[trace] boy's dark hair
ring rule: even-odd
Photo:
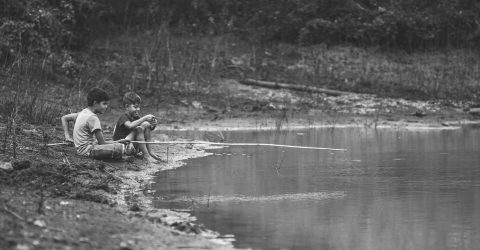
[[[122,102],[123,100],[123,105],[139,104],[141,103],[141,99],[139,95],[134,92],[127,92],[123,97]]]
[[[95,101],[98,103],[102,102],[103,101],[107,101],[110,99],[108,95],[103,89],[98,88],[94,87],[96,88],[91,89],[87,95],[87,104],[88,106],[92,106]]]

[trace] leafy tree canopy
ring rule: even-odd
[[[0,0],[0,56],[21,52],[31,52],[46,54],[56,50],[79,48],[91,39],[101,35],[108,31],[121,31],[127,29],[156,29],[166,27],[179,34],[192,33],[205,33],[212,34],[235,33],[244,38],[259,41],[285,41],[294,43],[311,44],[325,43],[330,44],[350,43],[360,46],[379,46],[412,50],[449,46],[462,47],[478,46],[480,39],[480,4],[473,0],[403,0],[399,1],[385,0]]]

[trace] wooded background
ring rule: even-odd
[[[217,34],[234,33],[242,38],[253,41],[279,41],[307,45],[323,43],[328,45],[349,43],[358,46],[380,46],[384,48],[411,51],[447,47],[477,47],[480,43],[480,2],[473,0],[270,0],[0,0],[0,45],[2,57],[22,52],[48,53],[61,49],[80,49],[93,39],[128,29],[156,29],[160,27],[168,28],[178,34]]]
[[[239,98],[236,92],[222,89],[221,84],[226,78],[242,82],[251,79],[274,83],[288,83],[296,89],[323,89],[373,94],[384,97],[440,101],[459,107],[480,103],[480,56],[480,2],[473,0],[190,0],[0,0],[0,117],[9,117],[17,111],[32,123],[54,123],[59,115],[84,107],[85,93],[94,86],[107,89],[113,98],[119,99],[127,91],[135,91],[141,94],[150,106],[160,107],[180,105],[189,106],[195,101],[225,112],[251,106],[253,101]],[[269,109],[269,100],[262,100],[246,111]],[[322,97],[307,105],[322,106]]]

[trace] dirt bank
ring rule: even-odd
[[[223,79],[215,83],[215,89],[223,96],[229,97],[229,101],[217,100],[211,98],[203,99],[199,97],[185,98],[177,101],[182,105],[171,106],[167,105],[156,106],[153,101],[146,100],[143,112],[155,114],[160,120],[159,130],[203,130],[207,131],[232,130],[297,129],[295,128],[334,126],[392,127],[421,128],[434,128],[457,127],[477,122],[480,117],[480,108],[473,108],[479,105],[469,102],[460,102],[433,100],[425,101],[388,98],[380,98],[375,95],[354,93],[338,96],[291,91],[283,89],[270,89],[244,85],[235,80]],[[202,90],[206,97],[211,89]],[[106,116],[114,117],[119,115],[113,112]]]

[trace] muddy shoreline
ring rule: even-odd
[[[162,170],[177,168],[183,165],[183,160],[209,155],[207,146],[199,145],[188,147],[181,145],[170,145],[155,149],[165,157],[168,150],[168,162],[155,164],[147,163],[140,159],[129,159],[119,162],[103,162],[77,156],[73,147],[57,147],[45,148],[41,139],[48,138],[50,142],[63,139],[59,129],[51,128],[47,129],[29,126],[18,131],[17,138],[16,159],[10,154],[0,154],[0,249],[190,249],[233,249],[231,242],[218,239],[218,234],[194,223],[195,219],[187,213],[153,208],[143,191],[155,173]]]

